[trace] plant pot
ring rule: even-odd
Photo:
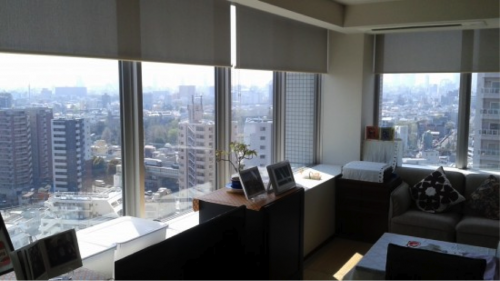
[[[242,187],[241,182],[239,176],[236,175],[231,178],[231,188],[236,189],[242,189]]]

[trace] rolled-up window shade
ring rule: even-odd
[[[151,61],[163,61],[207,65],[230,66],[230,3],[225,0],[140,0],[141,51],[141,59]]]
[[[500,72],[500,29],[483,29],[479,30],[474,30],[474,44],[473,50],[474,52],[472,62],[472,68],[471,72]]]
[[[460,72],[461,68],[462,31],[453,31],[451,32],[430,32],[398,33],[381,35],[377,35],[376,40],[376,73],[407,73],[430,72]]]
[[[236,6],[236,68],[282,71],[300,72],[327,73],[328,30],[314,26],[250,8],[242,6]]]
[[[117,57],[117,26],[116,1],[86,0],[74,0],[70,1],[52,0],[37,1],[29,0],[0,0],[0,51],[83,56],[100,57]]]
[[[62,55],[165,62],[225,66],[230,66],[230,3],[225,0],[73,0],[45,0],[41,1],[25,0],[0,0],[0,51],[9,52]]]

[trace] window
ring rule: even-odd
[[[284,149],[285,153],[284,158],[290,161],[292,168],[301,167],[311,165],[316,163],[315,153],[317,133],[316,126],[318,118],[316,115],[318,104],[318,95],[319,75],[308,73],[286,73],[285,94],[285,126]]]
[[[108,60],[9,54],[0,54],[0,76],[2,80],[0,87],[0,129],[10,126],[16,127],[13,135],[7,135],[6,140],[13,149],[19,151],[15,158],[30,159],[17,162],[16,168],[5,166],[0,168],[0,192],[6,195],[0,205],[4,219],[7,223],[15,249],[28,243],[30,235],[41,238],[66,229],[88,226],[114,218],[122,215],[121,203],[118,207],[111,208],[112,204],[122,199],[121,183],[114,180],[121,157],[120,139],[121,133],[118,61]],[[55,226],[57,217],[68,218],[62,226]],[[96,180],[104,182],[104,186],[95,185]],[[115,147],[115,153],[110,153],[110,147]],[[10,220],[24,223],[9,224]],[[0,159],[7,157],[1,151]]]
[[[500,73],[478,73],[470,74],[448,73],[428,73],[424,74],[383,74],[380,79],[381,83],[379,113],[379,126],[393,126],[396,130],[396,137],[402,139],[403,149],[403,164],[456,167],[499,171],[500,154],[496,148],[500,141],[498,127],[500,116],[496,108],[500,99],[498,86],[500,79]],[[460,108],[459,99],[463,96],[470,96],[470,113],[468,117],[469,123],[460,122],[461,116],[465,116],[467,110]],[[460,131],[466,131],[468,127],[468,139],[466,144],[459,146]],[[460,79],[472,79],[471,89],[460,89]],[[460,164],[460,155],[464,155],[465,163]]]
[[[250,149],[255,149],[259,156],[270,154],[272,148],[271,139],[272,141],[273,123],[273,72],[267,71],[233,69],[232,72],[232,128],[231,137],[232,141],[236,141],[243,142],[250,145]],[[255,157],[244,162],[246,167],[258,166],[271,164],[271,159],[265,157]],[[261,169],[261,173],[266,172]]]
[[[16,249],[27,243],[29,235],[43,237],[63,229],[54,227],[54,218],[72,218],[64,223],[65,228],[81,229],[122,215],[122,191],[127,189],[123,180],[122,154],[128,150],[123,150],[121,137],[125,122],[120,115],[121,102],[132,103],[126,96],[120,97],[119,74],[119,62],[111,60],[4,54],[0,54],[0,76],[4,82],[0,85],[0,128],[2,140],[10,150],[0,150],[0,159],[9,159],[12,166],[0,168],[0,208],[6,221],[22,218],[31,218],[29,226],[22,229],[13,223],[9,231],[16,234]],[[215,127],[215,72],[213,67],[156,63],[141,63],[142,105],[144,148],[132,147],[144,153],[145,214],[147,218],[164,220],[181,213],[192,210],[192,198],[215,189],[216,178],[214,157],[216,133],[231,131],[231,139],[249,143],[260,155],[244,164],[261,167],[263,172],[273,159],[273,102],[278,94],[273,91],[275,73],[268,71],[246,70],[232,70],[232,107],[223,109],[231,112],[231,128]],[[314,125],[310,115],[315,102],[317,76],[309,74],[290,75],[287,90],[288,109],[286,117],[288,137],[300,136],[301,142],[304,138],[303,128]],[[289,147],[287,157],[294,157],[291,153],[306,142],[284,143],[276,145]],[[312,152],[308,147],[296,162],[310,164]],[[299,110],[294,107],[308,100],[308,104]],[[5,135],[7,131],[14,132],[12,136]],[[14,157],[9,151],[19,151]]]
[[[469,153],[468,157],[470,167],[476,169],[493,170],[500,171],[500,126],[500,112],[499,108],[500,98],[500,73],[474,73],[472,76],[472,94],[471,98],[469,134]]]
[[[439,74],[383,74],[382,83],[379,127],[395,127],[396,137],[402,139],[403,153],[403,164],[432,165],[454,166],[456,158],[459,91],[460,74],[447,73]]]
[[[153,195],[146,200],[146,218],[153,219],[164,219],[183,212],[192,210],[192,199],[201,194],[215,190],[215,178],[208,167],[214,165],[214,159],[210,157],[214,152],[212,137],[214,133],[214,67],[153,63],[142,63],[144,136],[144,145],[150,149],[149,157],[158,161],[160,167],[146,166],[145,177],[146,191]]]

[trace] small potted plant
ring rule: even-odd
[[[232,176],[231,181],[231,188],[242,189],[238,174],[239,171],[243,170],[245,165],[241,162],[245,159],[251,159],[255,156],[257,156],[257,151],[249,148],[249,145],[241,142],[233,141],[235,142],[230,142],[229,151],[217,150],[215,155],[217,162],[224,161],[229,162],[232,166],[236,174]]]

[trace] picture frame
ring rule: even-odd
[[[45,280],[66,274],[82,266],[83,265],[79,249],[75,229],[70,229],[35,241],[12,252],[11,257],[14,271],[18,280]]]
[[[296,185],[292,169],[289,161],[285,160],[266,166],[268,172],[270,183],[274,191],[275,195],[280,195],[296,187]]]
[[[246,198],[250,200],[254,199],[260,195],[267,193],[259,171],[257,166],[255,166],[250,168],[239,171],[239,175],[242,188]]]
[[[391,141],[394,140],[395,131],[393,127],[380,127],[379,138],[381,140],[387,141]]]
[[[365,138],[367,139],[371,139],[378,140],[379,138],[379,128],[376,126],[366,126],[365,134]]]
[[[14,270],[13,264],[10,256],[14,249],[11,239],[2,216],[0,215],[0,276],[10,272]]]

